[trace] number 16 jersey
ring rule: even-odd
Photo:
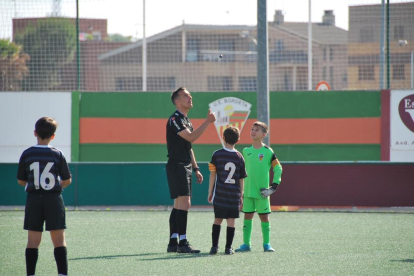
[[[236,150],[229,150],[224,148],[214,152],[209,166],[209,171],[216,171],[216,177],[213,192],[213,205],[224,209],[233,210],[239,208],[241,195],[240,179],[247,177],[244,159],[241,153]]]
[[[36,145],[25,150],[22,154],[19,161],[17,177],[18,180],[27,181],[25,190],[29,193],[32,192],[61,192],[62,188],[60,184],[60,180],[66,180],[72,177],[68,165],[64,156],[60,150],[50,146]]]

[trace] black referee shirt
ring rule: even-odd
[[[192,147],[191,143],[186,140],[177,134],[185,129],[189,129],[191,133],[193,131],[193,127],[189,119],[177,110],[169,117],[166,127],[166,135],[168,154],[168,158],[173,159],[184,162],[191,163],[191,154],[190,154]]]

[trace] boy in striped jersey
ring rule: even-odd
[[[262,143],[268,132],[268,128],[265,123],[257,121],[253,124],[250,135],[253,141],[252,146],[244,149],[243,154],[245,159],[247,174],[250,176],[246,179],[243,203],[244,220],[243,235],[243,239],[244,243],[235,252],[247,252],[251,251],[251,237],[254,213],[257,212],[261,221],[261,226],[263,237],[263,244],[264,252],[272,252],[276,251],[270,246],[270,226],[269,215],[271,212],[269,196],[276,190],[281,181],[282,167],[279,161],[271,148]],[[270,178],[269,172],[272,167],[274,173],[271,186],[269,188]]]
[[[18,184],[24,187],[27,193],[27,197],[25,209],[24,229],[28,231],[28,240],[25,253],[26,261],[26,269],[27,275],[35,275],[36,266],[38,258],[38,249],[42,239],[42,234],[45,223],[45,228],[50,234],[54,248],[54,255],[57,266],[58,275],[67,275],[68,271],[67,250],[66,246],[65,233],[66,226],[65,207],[61,193],[71,182],[71,174],[65,157],[59,149],[52,147],[49,143],[55,138],[55,134],[58,124],[55,120],[49,117],[42,117],[36,122],[34,134],[37,139],[37,145],[30,147],[23,152],[20,158],[18,167],[17,180]]]
[[[240,135],[238,128],[230,126],[223,133],[224,148],[214,152],[209,166],[210,174],[209,187],[208,202],[214,205],[215,220],[212,229],[212,246],[210,254],[217,254],[218,250],[218,245],[221,226],[223,219],[227,220],[226,242],[225,249],[225,254],[234,254],[232,246],[235,230],[235,219],[239,217],[239,209],[242,203],[244,180],[246,173],[244,159],[241,153],[234,148],[239,139]]]

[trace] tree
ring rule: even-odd
[[[58,89],[61,83],[60,76],[61,69],[67,64],[73,60],[76,47],[76,34],[75,25],[71,19],[61,18],[46,18],[40,20],[34,25],[28,27],[21,33],[16,35],[15,41],[23,46],[23,51],[30,56],[30,61],[28,64],[29,70],[29,74],[23,81],[23,90],[51,90]]]
[[[23,78],[28,72],[28,68],[26,64],[29,60],[29,56],[21,52],[21,46],[14,43],[7,39],[0,39],[0,91],[15,91],[20,90],[20,83]]]
[[[117,34],[109,34],[108,39],[106,40],[113,42],[131,42],[132,38],[131,36],[124,36],[120,34],[116,33]]]

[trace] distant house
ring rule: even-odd
[[[98,55],[123,46],[130,43],[128,42],[113,42],[107,41],[109,36],[107,30],[107,19],[94,19],[80,18],[79,21],[80,58],[80,90],[87,91],[99,91]],[[60,86],[57,88],[64,91],[77,90],[77,61],[75,57],[73,61],[65,66],[65,67],[61,69],[60,76]],[[48,19],[48,17],[44,17],[40,18],[13,18],[13,40],[16,35],[23,32],[30,26],[36,26],[38,21]],[[65,18],[71,20],[75,29],[76,26],[76,18]]]
[[[362,6],[349,6],[349,39],[348,52],[349,56],[348,79],[348,85],[350,89],[376,89],[380,88],[380,50],[382,7],[381,5],[366,5]],[[390,4],[389,38],[390,46],[390,87],[395,88],[406,88],[410,87],[410,54],[414,49],[414,2]],[[386,60],[385,58],[384,73],[384,83],[386,83]]]
[[[108,36],[107,29],[107,19],[95,19],[79,18],[79,26],[80,40],[87,40],[87,37],[90,36],[91,40],[98,41],[102,41],[106,40]],[[20,33],[30,26],[35,26],[39,20],[44,20],[50,18],[56,18],[54,17],[41,17],[39,18],[15,18],[11,21],[13,21],[13,39],[15,38],[16,34]],[[72,21],[74,26],[76,26],[76,18],[65,18]],[[63,16],[58,18],[64,18]]]
[[[179,86],[185,86],[192,91],[256,91],[257,87],[256,74],[256,26],[183,25],[179,26],[147,38],[147,91],[170,91]],[[276,11],[274,21],[269,24],[269,80],[270,90],[277,91],[307,90],[308,84],[308,56],[307,23],[294,23],[284,22],[282,11]],[[347,31],[335,26],[335,17],[331,11],[325,11],[322,23],[312,23],[313,74],[312,83],[313,89],[320,80],[328,81],[332,89],[338,90],[347,88]],[[142,75],[143,71],[142,60],[142,40],[99,55],[99,91],[142,91]],[[223,57],[219,58],[220,53]]]

